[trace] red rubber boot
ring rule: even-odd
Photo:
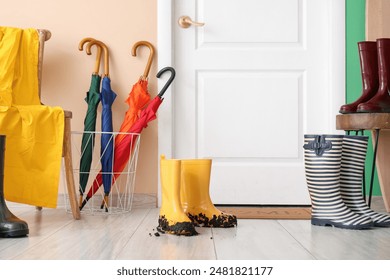
[[[390,112],[390,97],[389,93],[390,85],[390,38],[382,38],[377,40],[378,63],[379,83],[379,88],[377,93],[368,101],[359,105],[358,104],[357,112],[372,113],[386,113]]]
[[[341,114],[356,113],[358,105],[368,101],[377,93],[379,85],[378,68],[377,45],[376,41],[364,41],[358,43],[358,47],[359,53],[362,82],[363,89],[362,90],[362,95],[355,101],[353,103],[342,105],[339,111]]]

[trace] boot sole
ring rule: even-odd
[[[198,227],[203,227],[222,228],[226,228],[237,227],[237,220],[236,216],[229,214],[222,214],[218,216],[214,215],[210,218],[205,215],[206,214],[200,213],[198,214],[186,213],[189,218],[194,225]]]
[[[390,227],[390,222],[382,223],[378,223],[374,222],[374,227],[380,227],[385,228],[386,227]]]
[[[27,229],[22,229],[24,230],[19,230],[3,232],[0,232],[0,236],[1,238],[5,238],[12,237],[10,238],[17,237],[23,237],[28,235],[29,234],[29,230]]]
[[[197,231],[195,234],[191,229],[189,230],[185,229],[179,230],[172,230],[168,228],[164,228],[160,226],[157,226],[157,231],[164,234],[168,233],[169,234],[185,236],[194,236],[198,234]]]
[[[198,234],[195,229],[194,225],[190,222],[177,222],[174,224],[170,225],[168,221],[165,217],[166,216],[159,216],[158,225],[157,230],[162,233],[167,233],[176,235],[193,236]]]
[[[332,226],[338,228],[355,230],[368,229],[372,228],[374,226],[374,222],[362,225],[347,225],[335,222],[334,222],[331,220],[325,219],[321,219],[313,218],[311,219],[311,223],[312,225],[321,226]]]

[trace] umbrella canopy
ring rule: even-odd
[[[97,46],[97,54],[95,67],[92,75],[90,87],[88,92],[87,92],[85,100],[88,105],[87,110],[84,121],[84,132],[82,137],[81,150],[81,154],[79,166],[79,182],[80,200],[81,204],[83,196],[88,181],[92,160],[92,156],[95,143],[95,135],[97,111],[97,108],[100,101],[100,86],[101,78],[98,73],[99,71],[100,62],[102,50],[100,46]],[[79,50],[83,51],[83,47],[86,42],[90,42],[94,40],[93,38],[85,38],[80,42],[79,46]]]
[[[163,95],[169,86],[172,82],[175,76],[175,72],[174,68],[170,67],[165,67],[156,74],[158,78],[164,73],[168,71],[171,72],[171,76],[161,91],[156,97],[151,100],[145,109],[143,109],[139,118],[132,126],[128,132],[132,134],[126,134],[120,144],[116,147],[115,152],[113,171],[114,175],[113,181],[117,178],[123,170],[128,160],[132,150],[136,142],[135,139],[150,122],[156,119],[156,114],[163,100]],[[81,210],[92,196],[97,191],[101,184],[101,176],[98,175],[90,189],[86,197],[80,206]]]
[[[129,107],[125,114],[125,116],[120,128],[119,132],[128,132],[133,124],[139,117],[141,111],[146,105],[150,100],[150,95],[148,91],[148,80],[140,80],[135,84],[134,84],[130,93],[128,97],[125,102],[129,105]],[[119,144],[122,140],[126,134],[118,134],[115,139],[115,146]]]

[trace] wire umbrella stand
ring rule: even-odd
[[[102,175],[101,168],[101,158],[100,149],[101,145],[99,136],[104,133],[110,135],[110,142],[115,141],[115,137],[120,134],[130,137],[128,162],[123,170],[119,172],[111,171],[113,181],[109,195],[109,199],[104,199],[105,195],[103,185],[95,192],[81,211],[81,214],[96,215],[100,215],[121,214],[130,212],[132,208],[133,199],[139,148],[140,144],[140,134],[134,133],[110,132],[99,132],[88,132],[91,138],[87,140],[92,142],[95,137],[95,145],[86,145],[93,148],[93,154],[91,168],[88,174],[88,182],[87,187],[82,195],[86,195],[99,174]],[[79,191],[79,176],[84,173],[79,170],[79,162],[81,157],[86,151],[80,150],[82,138],[86,131],[72,131],[71,135],[73,168],[74,180],[76,184],[76,191]],[[65,187],[64,189],[64,196],[66,212],[71,213],[69,196]],[[113,152],[113,162],[115,162],[115,149]],[[106,147],[102,147],[104,152]],[[104,205],[101,204],[104,200]]]

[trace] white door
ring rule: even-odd
[[[213,159],[210,192],[214,204],[255,205],[293,205],[310,203],[305,181],[303,161],[303,137],[305,133],[340,133],[335,130],[335,115],[344,98],[344,1],[332,0],[188,0],[184,1],[159,1],[159,15],[165,17],[165,22],[159,21],[159,68],[169,61],[176,70],[176,79],[168,97],[172,102],[159,114],[159,152],[174,158],[209,158]],[[194,21],[206,23],[203,27],[192,26],[186,29],[180,27],[177,22],[180,17],[188,15]],[[162,7],[163,3],[173,8]]]

